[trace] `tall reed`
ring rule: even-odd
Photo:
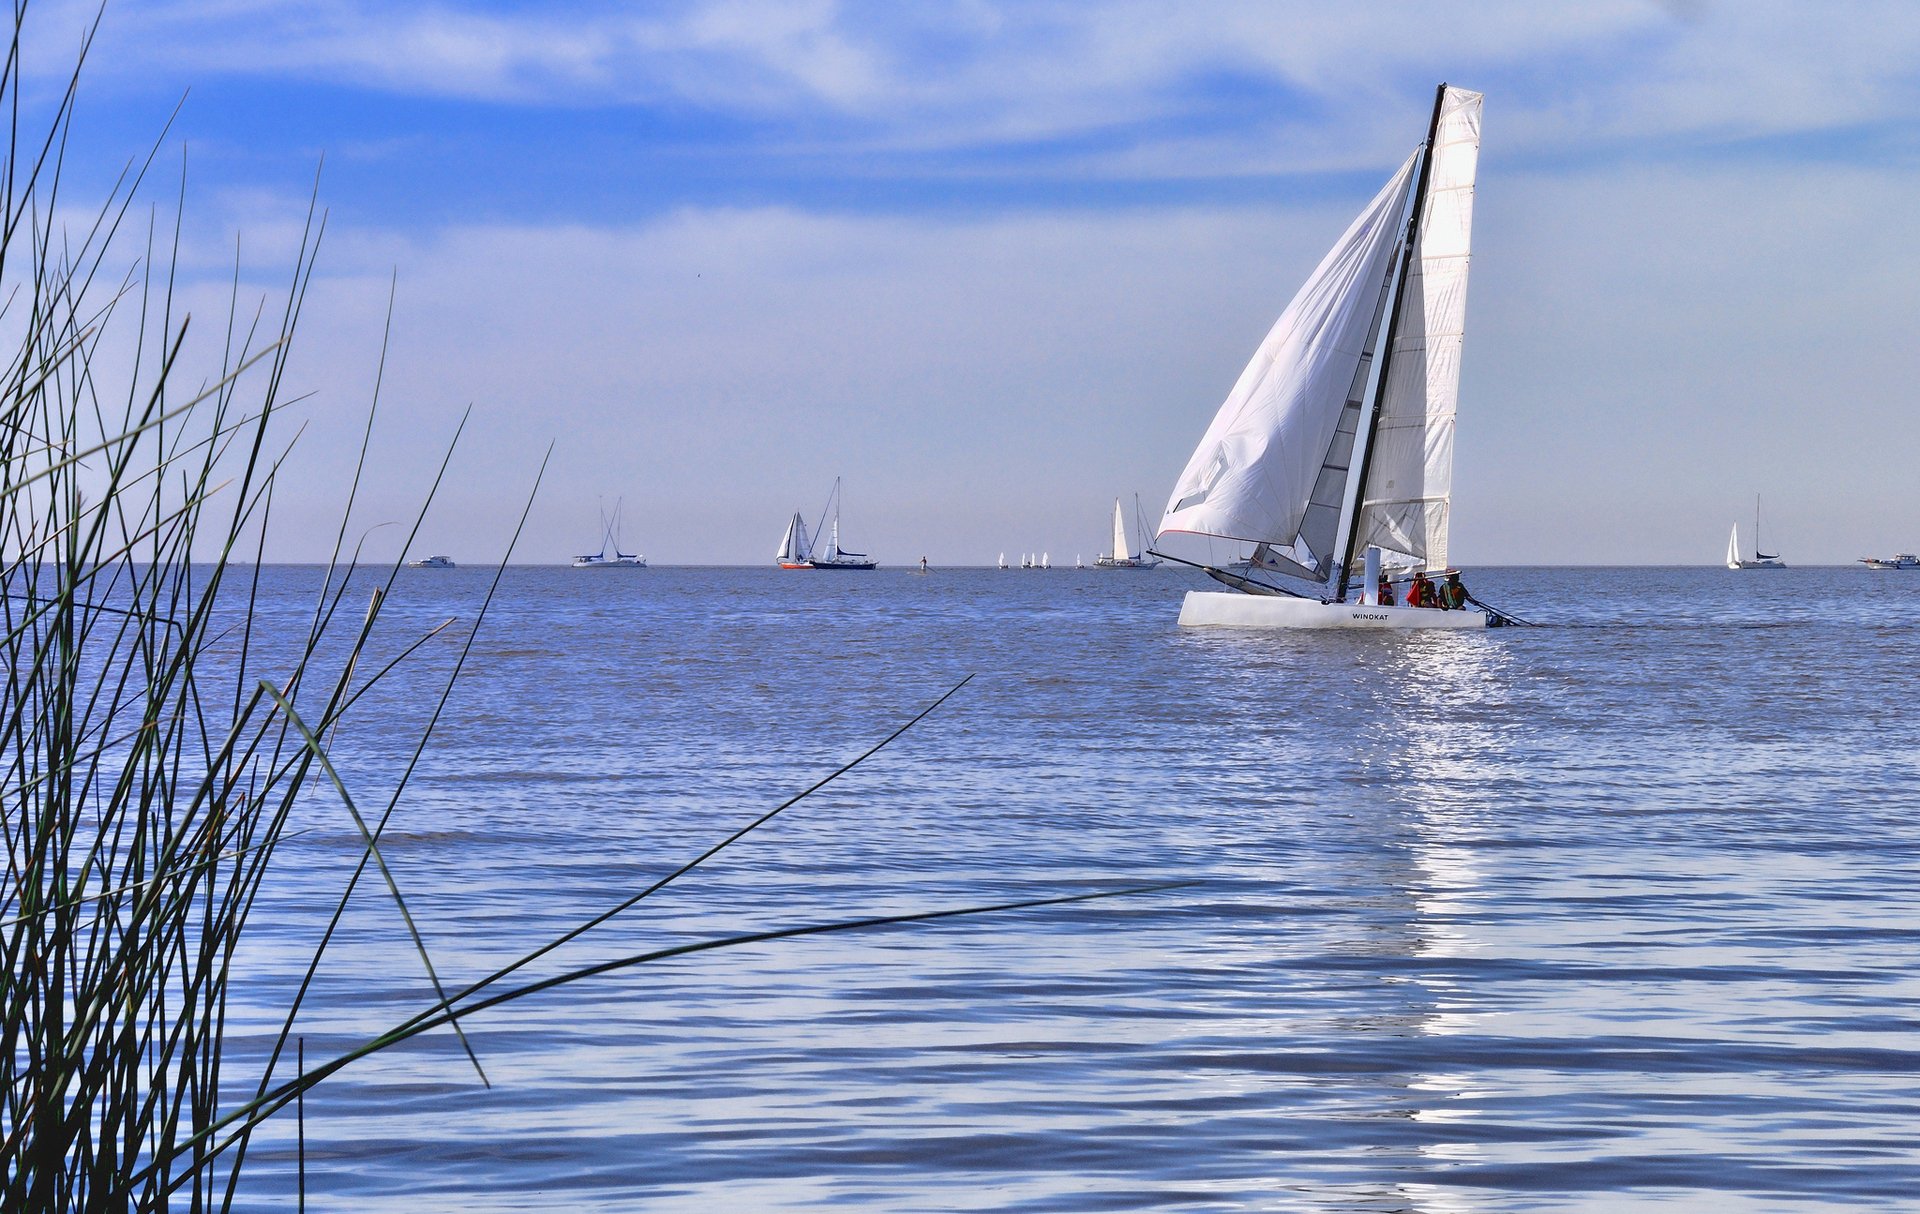
[[[174,269],[179,238],[133,208],[155,158],[131,161],[102,201],[76,219],[60,191],[79,67],[30,139],[20,82],[26,7],[17,0],[0,101],[14,115],[0,177],[0,601],[5,690],[0,706],[0,823],[6,855],[0,897],[0,1206],[11,1211],[223,1209],[233,1202],[253,1130],[308,1089],[357,1059],[490,1008],[614,970],[735,945],[1111,896],[1119,891],[814,924],[684,944],[514,984],[520,969],[641,901],[890,743],[946,696],[854,759],[659,880],[493,973],[443,983],[378,845],[466,655],[461,648],[409,761],[379,806],[362,806],[331,760],[326,741],[362,694],[434,635],[406,638],[397,658],[363,669],[396,568],[386,568],[365,610],[345,597],[357,556],[347,541],[348,491],[323,584],[301,635],[264,638],[256,608],[275,485],[290,451],[282,432],[287,365],[325,223],[311,209],[282,300],[272,309],[241,307],[238,269],[214,338],[215,370],[195,379],[179,365],[198,324],[177,306]],[[290,835],[290,813],[304,795],[334,797],[361,835],[361,863],[342,885],[265,1056],[248,1054],[235,1075],[227,1019],[241,941]],[[370,870],[411,934],[435,990],[434,1002],[359,1046],[301,1070],[291,1060],[299,1014],[348,903]]]

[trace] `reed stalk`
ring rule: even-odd
[[[35,129],[19,84],[27,13],[17,0],[0,97],[12,119],[0,190],[0,779],[0,1210],[21,1211],[225,1209],[234,1202],[252,1133],[267,1119],[352,1062],[440,1028],[455,1032],[483,1084],[482,1053],[461,1031],[465,1017],[606,973],[715,949],[1116,896],[1128,889],[798,926],[683,944],[511,984],[519,970],[631,908],[889,744],[960,688],[955,687],[868,750],[660,879],[491,973],[444,983],[380,845],[501,581],[498,568],[409,757],[382,800],[363,803],[328,750],[358,699],[441,635],[446,624],[405,640],[377,669],[365,662],[399,563],[387,566],[363,614],[348,602],[349,579],[361,563],[346,526],[360,478],[356,468],[312,613],[299,636],[265,636],[257,609],[275,485],[293,447],[283,436],[287,365],[326,224],[313,204],[280,301],[244,308],[237,256],[214,368],[195,381],[180,366],[197,328],[175,299],[179,210],[170,236],[154,216],[138,231],[135,206],[161,144],[127,165],[101,202],[77,217],[61,196],[79,68]],[[361,838],[360,862],[342,885],[266,1050],[230,1051],[229,1001],[248,977],[235,967],[251,918],[290,839],[294,806],[324,796],[339,803]],[[363,876],[371,868],[410,935],[435,992],[431,1004],[360,1045],[282,1075],[311,986]]]

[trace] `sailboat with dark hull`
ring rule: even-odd
[[[1760,530],[1761,515],[1760,500],[1757,495],[1755,509],[1754,554],[1750,560],[1741,556],[1737,523],[1732,526],[1726,558],[1726,568],[1734,570],[1767,569],[1781,569],[1786,567],[1783,559],[1777,554],[1765,554],[1761,547]]]
[[[1236,383],[1178,479],[1157,532],[1198,534],[1255,545],[1243,572],[1202,566],[1230,591],[1190,591],[1179,616],[1182,625],[1293,628],[1481,628],[1498,618],[1480,610],[1437,610],[1377,601],[1380,578],[1447,570],[1454,434],[1482,94],[1440,85],[1426,139],[1353,222],[1279,318]],[[1275,583],[1274,573],[1308,585],[1306,592]]]
[[[817,550],[813,548],[801,515],[797,512],[792,516],[776,556],[777,565],[783,569],[803,569],[841,571],[869,571],[877,568],[877,563],[864,554],[845,550],[840,545],[840,481],[837,477],[821,522],[825,524],[825,516],[831,513],[832,521],[828,541],[823,549]]]

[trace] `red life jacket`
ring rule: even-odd
[[[1429,586],[1423,579],[1416,579],[1409,587],[1406,598],[1406,605],[1410,607],[1421,607],[1427,605],[1425,592]]]

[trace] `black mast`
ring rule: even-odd
[[[1387,385],[1394,339],[1399,327],[1415,244],[1421,224],[1438,126],[1447,85],[1444,81],[1438,88],[1416,189],[1414,205],[1409,219],[1395,291],[1393,309],[1382,339],[1373,408],[1369,417],[1365,446],[1363,450],[1354,497],[1354,507],[1343,551],[1336,601],[1344,603],[1351,580],[1351,568],[1377,432],[1381,398]]]

